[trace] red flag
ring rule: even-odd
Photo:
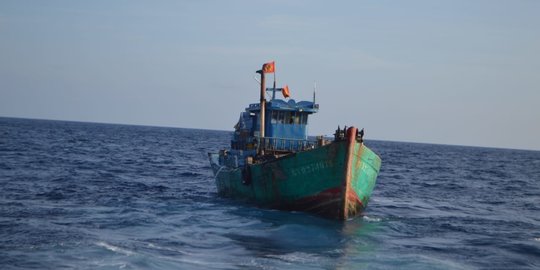
[[[262,68],[263,73],[274,73],[275,71],[275,62],[273,61],[271,62],[265,63]]]
[[[291,95],[290,94],[289,90],[288,85],[284,85],[286,86],[282,89],[282,93],[285,98],[287,98]]]

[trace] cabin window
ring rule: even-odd
[[[288,124],[303,125],[307,125],[308,115],[308,114],[304,112],[285,111],[273,110],[271,116],[271,123],[274,124]]]
[[[293,113],[294,117],[293,115],[294,124],[298,125],[299,123],[300,125],[300,119],[301,113],[297,112],[295,112]]]
[[[278,121],[278,111],[272,111],[272,115],[271,122],[272,124],[276,124]]]
[[[288,123],[290,124],[294,124],[294,122],[295,112],[290,112],[290,117]]]
[[[282,116],[284,116],[280,119],[282,119],[282,122],[280,123],[287,124],[289,123],[290,116],[290,112],[284,111],[283,113],[282,111]]]
[[[272,116],[271,123],[274,124],[279,124],[288,123],[290,116],[288,116],[288,112],[279,111],[275,110],[277,111],[272,111]]]
[[[295,112],[290,112],[290,116],[288,122],[290,124],[294,124]]]

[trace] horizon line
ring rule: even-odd
[[[8,116],[4,116],[0,115],[0,118],[15,119],[27,120],[50,121],[81,123],[112,125],[134,126],[143,127],[170,128],[186,129],[197,130],[214,131],[225,132],[233,132],[233,130],[224,130],[207,128],[193,127],[167,126],[144,124],[116,123],[117,122],[103,122],[89,121],[77,120],[55,119],[38,118],[28,117]],[[481,148],[494,149],[507,150],[530,151],[536,152],[540,152],[540,149],[513,148],[503,147],[486,146],[472,145],[456,144],[446,143],[430,142],[408,141],[387,140],[381,139],[367,139],[367,140],[383,142],[399,143],[420,144],[433,145],[462,147]],[[310,136],[319,136],[317,135],[307,135]]]

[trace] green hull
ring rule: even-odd
[[[359,214],[364,210],[372,193],[381,164],[380,158],[362,143],[354,139],[349,139],[335,142],[310,150],[295,153],[263,163],[250,165],[240,168],[233,168],[219,165],[215,162],[217,154],[211,154],[210,158],[216,179],[217,190],[220,195],[233,198],[246,199],[255,203],[259,206],[283,210],[302,211],[313,213],[328,218],[344,220]]]

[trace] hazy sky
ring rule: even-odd
[[[315,81],[320,112],[311,118],[310,135],[332,134],[337,125],[353,125],[366,128],[366,138],[371,139],[532,149],[540,150],[540,1],[453,0],[397,1],[101,1],[15,1],[1,0],[0,5],[0,116],[151,125],[226,130],[231,130],[246,105],[258,101],[259,88],[253,76],[265,61],[276,60],[278,86],[289,84],[292,98],[311,100]]]

